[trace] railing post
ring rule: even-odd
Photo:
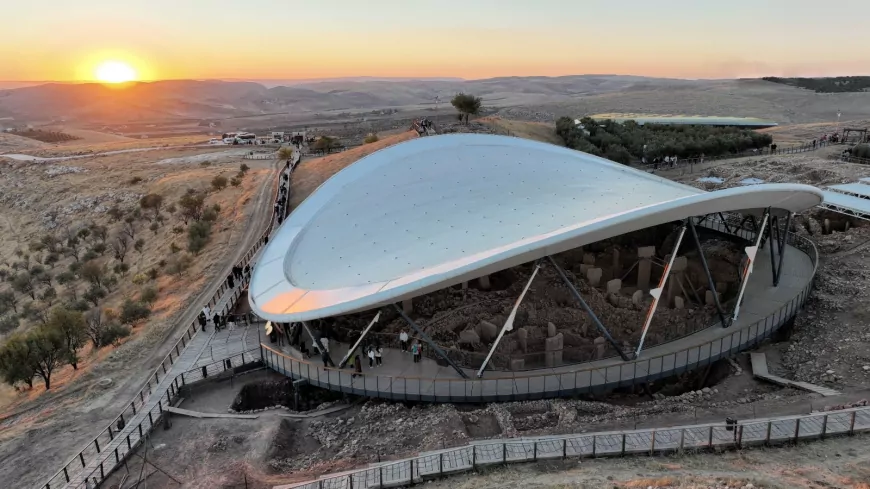
[[[826,434],[827,428],[828,416],[830,416],[826,414],[823,418],[823,423],[820,438],[824,438]]]
[[[743,426],[742,424],[738,426],[738,431],[737,446],[738,448],[742,448],[742,440],[744,424]]]
[[[383,489],[384,487],[384,483],[383,466],[381,466],[380,465],[379,470],[380,488]]]
[[[537,441],[533,441],[533,460],[537,461]]]
[[[709,428],[708,439],[708,447],[712,449],[713,445],[713,426],[710,426]]]
[[[626,434],[624,433],[622,434],[621,447],[621,456],[624,456],[625,454],[626,438]]]
[[[766,433],[765,445],[769,445],[770,443],[771,434],[772,428],[772,421],[768,421]]]
[[[444,453],[443,452],[439,454],[439,475],[443,475],[443,457]]]
[[[410,475],[409,473],[410,484],[413,485],[414,483],[414,460],[413,458],[409,460],[410,466]]]
[[[566,438],[564,439],[563,440],[562,453],[563,459],[566,459],[567,457],[567,438]]]
[[[796,418],[796,423],[794,435],[794,441],[797,442],[799,437],[800,423],[800,418]]]
[[[503,452],[503,464],[505,464],[507,463],[506,452],[506,443],[503,442],[502,444]]]
[[[856,417],[856,411],[852,411],[849,432],[849,436],[854,435],[854,428]]]
[[[84,468],[86,464],[85,463],[83,456],[83,452],[79,452],[79,456],[80,460],[81,463],[83,468]]]
[[[592,452],[592,457],[594,458],[596,455],[597,443],[597,439],[596,435],[593,435]]]
[[[679,452],[682,453],[684,449],[685,429],[686,428],[682,428],[680,434],[680,441]]]
[[[656,433],[658,433],[654,430],[653,429],[651,440],[650,456],[654,456],[656,437]]]

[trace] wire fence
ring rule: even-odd
[[[852,163],[865,164],[870,165],[870,158],[863,158],[846,155],[842,155],[840,159],[845,162]]]
[[[77,475],[87,468],[89,463],[97,459],[105,447],[112,443],[129,422],[146,408],[157,388],[166,377],[170,369],[180,358],[188,344],[198,332],[200,328],[197,320],[193,320],[184,331],[179,339],[144,385],[132,399],[126,408],[117,416],[81,450],[64,464],[62,468],[37,488],[49,489],[73,482]],[[248,277],[243,277],[237,287],[231,288],[226,281],[222,282],[217,291],[212,295],[207,304],[212,311],[224,315],[233,310],[235,303],[243,293]],[[260,237],[237,263],[238,267],[245,267],[251,263],[259,250],[267,241],[277,222],[277,218],[273,215],[267,228]],[[276,201],[282,184],[279,173],[274,192]],[[290,168],[291,173],[298,160]],[[289,190],[289,176],[286,184]],[[149,419],[154,415],[149,411]]]
[[[814,144],[811,142],[772,150],[768,147],[764,148],[715,156],[708,156],[678,159],[675,163],[669,163],[661,162],[644,164],[640,163],[631,165],[652,173],[663,171],[668,171],[678,169],[688,169],[690,174],[695,172],[695,166],[718,161],[742,157],[800,154],[799,153],[811,152],[826,146],[826,144],[818,143]]]
[[[864,407],[838,411],[729,423],[721,423],[546,437],[531,439],[509,439],[478,442],[457,448],[424,454],[411,458],[332,476],[323,476],[317,480],[290,485],[293,489],[343,489],[404,486],[455,473],[473,471],[482,466],[577,457],[623,456],[633,454],[689,453],[707,450],[736,449],[752,446],[774,445],[870,431],[870,408]]]

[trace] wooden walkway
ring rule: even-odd
[[[753,375],[758,378],[781,386],[797,388],[803,390],[820,394],[826,397],[840,395],[841,393],[835,390],[826,387],[804,382],[790,380],[769,373],[765,352],[752,352],[750,355]]]
[[[394,349],[385,349],[383,366],[368,369],[366,361],[362,376],[353,376],[349,369],[324,368],[318,358],[304,360],[299,352],[287,347],[263,346],[263,359],[267,366],[278,372],[296,379],[307,379],[310,384],[331,390],[365,396],[399,400],[415,400],[433,402],[490,402],[559,397],[582,393],[610,391],[615,388],[645,383],[701,367],[757,345],[796,314],[808,294],[815,269],[812,259],[804,252],[790,245],[786,249],[781,280],[778,287],[772,287],[770,256],[766,249],[758,254],[754,272],[750,277],[739,319],[729,328],[714,326],[677,340],[644,350],[638,359],[626,363],[617,357],[578,365],[569,365],[526,372],[488,371],[478,380],[472,370],[464,369],[468,379],[461,378],[453,369],[426,358],[419,363],[412,363],[410,356]],[[339,360],[348,349],[348,345],[330,342],[330,355]]]

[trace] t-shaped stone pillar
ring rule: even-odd
[[[590,286],[595,287],[599,285],[602,275],[602,269],[598,268],[591,268],[587,270],[587,279]]]
[[[611,280],[606,283],[606,290],[607,294],[618,294],[621,289],[622,283],[621,279],[617,278],[612,280]]]
[[[645,291],[649,289],[651,270],[651,262],[650,258],[655,254],[655,246],[638,247],[638,256],[639,260],[638,267],[638,276],[637,285],[638,289]]]
[[[606,340],[604,337],[598,336],[600,337],[595,338],[593,342],[596,348],[596,359],[602,359],[604,356],[606,345],[605,346]]]

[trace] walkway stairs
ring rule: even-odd
[[[839,395],[841,393],[832,389],[804,382],[792,381],[769,373],[765,353],[761,352],[750,352],[753,375],[757,378],[785,387],[791,387],[817,393],[827,397],[832,396]]]

